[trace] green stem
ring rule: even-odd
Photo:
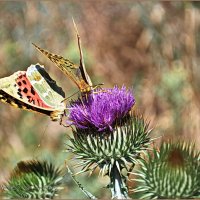
[[[116,165],[117,164],[114,164],[111,170],[110,176],[111,184],[110,182],[110,187],[112,195],[112,200],[113,198],[118,199],[127,199],[129,198],[128,195],[127,187],[124,181],[125,181],[125,178],[123,178]]]

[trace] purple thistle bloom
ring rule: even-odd
[[[71,103],[69,118],[71,124],[76,126],[77,128],[84,129],[91,127],[98,129],[98,131],[102,131],[106,129],[112,130],[115,123],[117,119],[123,118],[131,109],[135,102],[133,95],[131,90],[127,90],[125,86],[119,89],[116,85],[113,89],[104,89],[103,91],[99,90],[95,94],[91,94],[86,98],[82,100],[79,99]]]

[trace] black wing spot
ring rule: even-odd
[[[25,80],[21,81],[25,84],[26,84],[26,81]]]
[[[30,102],[31,104],[32,100],[31,96],[27,96],[29,104]]]
[[[21,81],[17,82],[18,86],[21,86],[23,84],[20,82]]]
[[[32,86],[31,88],[31,92],[34,96],[35,94],[35,92]]]
[[[27,93],[28,91],[27,87],[26,89],[25,87],[23,90],[24,93]]]
[[[54,58],[52,59],[54,62],[58,62],[60,60],[58,58]]]
[[[17,93],[22,100],[22,94],[18,91]]]
[[[21,89],[19,87],[18,92],[21,93]]]

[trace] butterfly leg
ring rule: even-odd
[[[103,92],[112,94],[110,93],[112,92],[107,91],[109,90],[103,89],[101,88],[102,87],[100,86],[104,84],[98,84],[99,85],[95,85],[93,88],[93,90],[98,89],[99,87],[99,90],[98,91],[94,91],[93,94],[97,94]]]
[[[62,124],[62,126],[67,128],[71,126],[69,125],[67,125],[63,123],[63,119],[65,115],[66,117],[66,108],[63,112],[63,114],[61,114],[60,121],[59,120],[60,124],[61,126]]]

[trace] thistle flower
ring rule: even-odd
[[[141,152],[146,149],[150,141],[149,135],[151,131],[148,128],[148,123],[146,123],[142,116],[137,115],[132,111],[130,111],[135,102],[132,92],[123,86],[121,89],[117,87],[103,91],[99,91],[96,93],[91,95],[82,101],[80,99],[72,103],[70,110],[70,118],[75,126],[73,133],[74,138],[68,138],[71,143],[68,147],[68,150],[73,152],[76,156],[77,159],[82,159],[82,162],[78,164],[83,167],[83,171],[92,170],[99,166],[103,175],[106,171],[110,173],[113,166],[118,165],[119,169],[126,168],[131,165],[136,163],[136,161]]]
[[[71,151],[75,154],[75,158],[81,161],[75,166],[83,168],[79,173],[87,171],[93,172],[98,166],[100,169],[100,174],[105,175],[109,175],[110,179],[110,183],[107,187],[111,189],[112,194],[112,198],[123,199],[128,198],[128,190],[125,183],[129,172],[134,166],[139,158],[141,153],[147,149],[151,141],[150,137],[149,137],[151,130],[148,130],[148,125],[142,116],[136,115],[132,110],[133,105],[135,104],[135,100],[131,91],[126,89],[126,87],[119,88],[115,86],[113,89],[99,90],[85,98],[80,99],[72,103],[70,109],[69,119],[75,127],[73,130],[73,137],[69,137],[70,144],[68,144],[67,151]],[[123,168],[127,173],[126,175],[122,174]]]
[[[162,198],[166,199],[183,198],[187,199],[190,198],[200,198],[200,162],[199,160],[200,156],[200,152],[196,152],[194,146],[188,145],[184,143],[173,144],[171,143],[162,143],[159,153],[155,148],[153,154],[149,153],[147,155],[147,159],[144,159],[142,162],[141,168],[136,171],[135,175],[137,175],[136,181],[138,181],[138,186],[135,190],[135,192],[139,192],[141,194],[140,198],[149,198],[147,199],[157,198],[161,199]]]
[[[108,129],[112,130],[117,120],[123,118],[130,111],[132,107],[135,103],[135,100],[133,96],[131,91],[126,89],[127,88],[123,86],[122,88],[115,87],[112,89],[107,89],[103,91],[98,91],[94,94],[89,95],[87,98],[82,99],[72,102],[70,109],[69,119],[72,123],[71,124],[76,126],[76,127],[81,129],[94,128],[100,131],[104,131],[102,130]]]
[[[97,129],[95,133],[95,131],[91,129],[74,129],[73,134],[74,138],[69,138],[70,144],[68,144],[68,150],[75,154],[77,159],[81,160],[77,166],[82,167],[83,171],[91,170],[92,171],[99,167],[100,167],[100,173],[104,174],[108,172],[110,173],[113,166],[117,165],[119,169],[125,168],[128,169],[128,166],[134,165],[142,152],[145,151],[151,141],[150,137],[149,137],[151,130],[148,130],[148,126],[149,124],[145,122],[142,116],[139,116],[132,112],[131,112],[129,116],[125,117],[122,122],[119,120],[116,127],[113,131],[103,132],[105,134],[98,134]]]
[[[12,172],[9,180],[5,186],[5,194],[8,198],[12,198],[19,199],[17,198],[39,199],[51,199],[55,196],[56,196],[59,190],[63,188],[59,186],[63,183],[62,182],[63,177],[61,175],[61,171],[57,168],[55,168],[52,164],[48,163],[45,161],[42,162],[34,160],[29,160],[31,161],[23,161],[19,162]]]

